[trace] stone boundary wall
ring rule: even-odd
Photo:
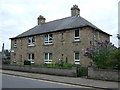
[[[105,80],[116,81],[120,81],[120,71],[118,70],[112,70],[100,69],[93,67],[88,67],[88,78],[96,79]]]
[[[12,70],[21,71],[28,72],[37,73],[46,74],[57,75],[66,76],[77,77],[77,72],[75,67],[71,68],[71,69],[57,68],[43,67],[34,67],[26,65],[25,66],[11,65],[2,65],[2,69],[7,70]]]

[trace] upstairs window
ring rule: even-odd
[[[17,40],[14,40],[13,45],[15,47],[17,47]]]
[[[52,53],[45,53],[44,56],[44,63],[46,64],[50,64],[52,61]]]
[[[93,36],[94,41],[97,41],[97,32],[95,32],[94,31]]]
[[[74,52],[74,60],[75,64],[80,64],[80,56],[79,52]]]
[[[28,40],[28,46],[35,46],[35,37],[29,37]]]
[[[34,53],[29,53],[28,56],[28,61],[31,61],[29,62],[34,63]]]
[[[53,38],[52,34],[48,34],[47,35],[46,34],[44,38],[44,42],[45,46],[47,44],[53,44]]]
[[[97,42],[99,37],[98,36],[99,33],[96,31],[94,31],[93,34],[93,45],[97,46],[95,45],[97,45],[96,42]]]
[[[74,41],[80,41],[79,30],[78,28],[76,31],[75,29],[74,36]]]

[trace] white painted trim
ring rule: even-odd
[[[45,39],[45,35],[44,38],[44,45],[54,44],[53,43],[53,33],[52,36],[52,40],[49,40],[50,38],[50,34],[47,34],[47,38],[48,40],[46,42]],[[51,42],[51,43],[50,44],[50,42]]]
[[[80,41],[80,33],[80,29],[78,29],[74,30],[74,41]],[[79,30],[79,36],[77,37],[75,37],[75,31],[77,31],[75,30]]]
[[[49,57],[50,53],[46,53],[48,54],[48,56],[47,58],[49,59],[45,59],[45,52],[44,54],[44,63],[49,64],[53,61],[51,60],[49,60],[50,55]]]
[[[80,64],[80,53],[79,54],[79,59],[75,60],[75,53],[76,53],[78,52],[74,52],[74,63],[76,64]],[[75,62],[75,61],[79,61],[79,62]]]

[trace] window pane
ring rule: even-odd
[[[75,37],[79,37],[79,30],[75,30]]]
[[[35,41],[35,37],[32,37],[32,43],[36,42]]]
[[[31,38],[29,36],[28,41],[28,43],[31,43]]]
[[[49,34],[49,40],[52,40],[52,34]]]
[[[28,59],[31,59],[31,55],[29,53],[28,55]]]
[[[45,60],[48,60],[48,53],[45,53]]]
[[[17,40],[14,40],[13,45],[15,48],[17,44],[17,42],[16,44]]]
[[[34,59],[34,54],[32,54],[32,59]]]
[[[45,35],[45,36],[44,40],[47,41],[48,41],[48,35]]]
[[[16,44],[16,40],[14,40],[14,44]]]
[[[75,60],[79,60],[79,53],[75,53]]]
[[[52,53],[49,53],[49,60],[52,60]]]

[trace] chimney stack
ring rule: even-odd
[[[73,7],[71,9],[71,16],[75,16],[80,15],[80,8],[79,10],[78,5],[73,5]]]
[[[40,15],[37,19],[38,19],[38,25],[43,24],[44,24],[46,19],[45,20],[44,16]]]

